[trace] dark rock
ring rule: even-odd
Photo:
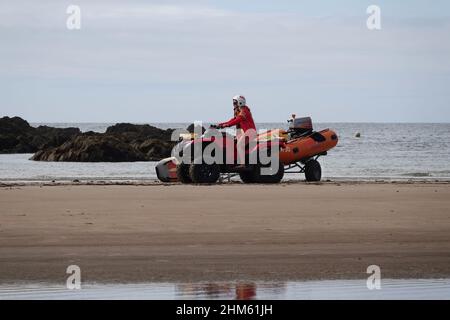
[[[0,153],[35,153],[31,159],[39,161],[62,161],[85,162],[115,162],[138,161],[157,161],[170,155],[175,142],[171,141],[172,128],[165,130],[148,125],[135,125],[127,123],[121,123],[107,128],[105,133],[88,132],[83,133],[77,128],[65,128],[61,129],[45,126],[33,127],[26,121],[18,117],[11,118],[5,117],[0,119]]]
[[[158,161],[171,155],[172,148],[174,147],[175,143],[167,141],[156,139],[148,139],[143,142],[137,145],[136,144],[136,148],[146,155],[147,159],[151,161]]]
[[[31,159],[41,161],[62,161],[85,162],[119,162],[142,161],[156,161],[169,156],[175,143],[170,141],[172,129],[164,130],[147,125],[118,124],[108,128],[105,133],[88,132],[77,136],[57,147],[46,148],[37,152]]]
[[[14,118],[6,117],[2,117],[4,118],[0,118],[0,134],[11,134],[24,133],[32,130],[33,129],[26,120],[23,119],[19,117],[12,117]]]
[[[52,147],[53,146],[58,146],[69,140],[74,137],[81,134],[81,131],[77,128],[56,128],[45,126],[39,126],[36,130],[36,144],[41,146],[40,148]]]
[[[196,128],[196,127],[201,127],[198,125],[196,125],[193,123],[189,125],[186,129],[189,133],[194,133]],[[206,130],[202,125],[201,128],[202,135],[203,134],[204,134]],[[198,128],[196,129],[199,130]]]
[[[107,128],[106,133],[107,134],[116,136],[119,135],[121,136],[122,140],[126,140],[130,141],[138,139],[145,140],[149,138],[155,139],[159,139],[167,141],[170,141],[173,130],[171,129],[164,130],[147,124],[143,125],[137,125],[126,123],[120,123],[115,125],[114,125]]]
[[[146,155],[134,148],[130,145],[113,136],[101,134],[95,135],[80,135],[65,143],[58,147],[41,150],[35,153],[31,160],[48,161],[91,162],[116,162],[139,161],[143,161],[147,160]]]
[[[30,126],[28,122],[19,117],[4,117],[0,119],[0,153],[33,153],[44,148],[55,147],[62,144],[77,135],[81,134],[81,131],[77,128],[66,128],[62,129],[43,126],[36,128]]]

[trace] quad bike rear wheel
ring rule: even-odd
[[[273,169],[269,166],[256,166],[255,169],[254,174],[255,180],[259,183],[267,183],[269,184],[274,183],[278,183],[283,179],[284,175],[284,167],[283,163],[279,162],[278,164],[278,168],[273,168]],[[262,174],[262,169],[268,169],[270,170],[272,174]]]
[[[239,173],[240,179],[241,179],[243,183],[253,183],[257,182],[255,180],[253,171],[244,171]]]
[[[306,181],[311,182],[317,182],[321,180],[322,172],[320,163],[316,160],[312,159],[314,160],[309,160],[305,165],[305,175]]]
[[[182,163],[177,165],[176,170],[177,179],[182,183],[192,183],[192,180],[189,174],[189,165],[184,163]]]
[[[269,169],[270,171],[270,166],[256,165],[249,171],[241,172],[240,175],[241,180],[245,183],[268,183],[266,184],[275,183],[279,183],[282,179],[284,175],[284,165],[280,162],[278,165],[277,169],[272,169],[272,174],[264,174],[260,171],[263,169]]]
[[[191,179],[194,183],[216,183],[220,176],[220,170],[217,164],[208,164],[202,163],[200,164],[191,164],[189,168],[189,175]]]

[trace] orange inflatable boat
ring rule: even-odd
[[[338,138],[336,133],[328,128],[319,132],[306,132],[296,135],[291,134],[295,131],[274,130],[268,131],[268,132],[258,136],[259,139],[272,139],[279,138],[285,140],[285,144],[280,150],[280,160],[283,164],[288,165],[297,162],[305,161],[318,155],[325,155],[326,152],[336,146],[338,142]]]
[[[259,140],[268,140],[279,139],[285,141],[280,150],[280,161],[285,166],[284,173],[304,173],[307,181],[321,181],[321,167],[317,159],[321,156],[326,155],[328,151],[336,146],[338,142],[338,136],[333,130],[327,129],[317,132],[313,130],[312,121],[310,117],[302,118],[296,118],[293,114],[288,130],[271,130],[258,136]]]
[[[324,155],[329,150],[333,148],[337,145],[338,139],[337,134],[333,131],[329,129],[318,131],[304,137],[296,138],[287,142],[285,148],[280,149],[280,161],[286,164],[290,164],[303,161],[318,155]]]

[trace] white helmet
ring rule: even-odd
[[[244,96],[240,95],[237,95],[233,97],[233,104],[237,104],[240,107],[242,107],[246,105],[246,100]]]

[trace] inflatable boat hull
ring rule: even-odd
[[[287,142],[285,148],[280,149],[280,160],[283,164],[288,165],[297,162],[301,162],[322,154],[335,147],[339,141],[336,133],[329,129],[318,132],[314,132],[307,136],[294,139]]]

